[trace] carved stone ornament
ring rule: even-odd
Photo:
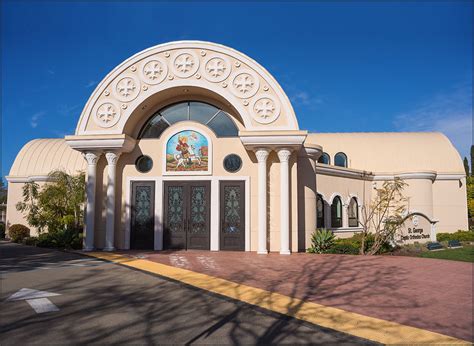
[[[88,165],[96,165],[98,161],[100,154],[95,152],[87,152],[83,154],[83,155],[86,160]]]
[[[127,75],[123,75],[113,83],[112,91],[113,91],[115,97],[122,102],[129,102],[133,100],[137,97],[140,92],[140,83],[138,79],[133,75],[129,74]]]
[[[105,154],[106,160],[107,158],[108,165],[116,165],[119,157],[120,155],[120,153],[112,152],[108,152]]]
[[[274,97],[270,95],[266,95],[255,99],[252,108],[252,116],[255,121],[262,124],[269,124],[275,121],[279,117],[280,113],[280,105],[278,101]]]
[[[278,155],[280,162],[288,162],[290,157],[291,157],[291,151],[287,149],[279,149],[277,155],[278,153]]]
[[[257,158],[258,162],[266,162],[268,156],[270,151],[268,149],[262,148],[258,148],[255,153]]]
[[[153,85],[161,83],[165,79],[168,74],[168,68],[167,64],[165,60],[157,56],[153,56],[144,60],[141,64],[139,70],[139,74],[141,78],[145,83]]]
[[[173,59],[172,66],[172,70],[175,75],[181,78],[188,78],[195,74],[198,71],[200,63],[199,59],[193,51],[189,50],[179,50],[176,54]]]
[[[246,69],[247,70],[240,70],[236,72],[231,76],[230,81],[231,90],[235,96],[242,98],[249,98],[255,95],[259,88],[259,83],[260,83],[258,75],[254,72],[250,70]]]
[[[218,55],[212,55],[205,61],[203,67],[204,71],[203,76],[208,80],[212,82],[220,82],[225,80],[230,75],[232,67],[230,61],[227,57]]]
[[[108,128],[113,126],[119,121],[120,117],[120,108],[114,103],[109,101],[101,104],[96,107],[94,114],[94,118],[95,123],[104,128]]]

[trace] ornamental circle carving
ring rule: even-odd
[[[166,63],[162,58],[156,57],[151,57],[144,60],[141,65],[139,72],[141,79],[148,84],[152,84],[152,85],[161,83],[165,79],[168,74],[168,67]]]
[[[233,94],[241,98],[249,98],[255,95],[259,88],[259,78],[257,74],[252,71],[247,69],[248,70],[240,70],[236,72],[231,76],[230,80],[231,90]]]
[[[193,75],[198,71],[199,67],[199,60],[196,54],[192,51],[188,50],[180,51],[174,56],[172,65],[172,69],[175,75],[182,78],[187,78]]]
[[[119,100],[123,102],[129,102],[135,99],[138,95],[140,91],[140,84],[139,80],[135,76],[130,74],[131,75],[123,75],[119,79],[115,81],[112,89],[115,97]]]
[[[93,118],[96,124],[104,128],[108,128],[113,126],[119,121],[120,117],[120,109],[115,103],[111,102],[105,102],[96,107],[94,112],[94,116]]]
[[[222,56],[218,56],[214,55],[205,60],[203,68],[204,70],[203,76],[209,81],[214,82],[220,82],[226,79],[230,75],[231,71],[231,64],[228,58]]]
[[[252,107],[252,111],[253,119],[259,123],[264,124],[269,124],[275,121],[279,117],[280,113],[280,105],[278,101],[274,97],[269,95],[265,95],[256,99],[253,103]]]

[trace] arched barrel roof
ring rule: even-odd
[[[307,142],[321,145],[324,152],[328,153],[333,160],[335,153],[344,152],[348,157],[350,168],[382,173],[433,171],[440,173],[465,174],[461,157],[449,139],[443,134],[439,132],[397,132],[365,133],[316,133],[308,134]]]
[[[52,171],[58,169],[62,169],[73,174],[78,171],[86,169],[86,163],[81,153],[71,148],[64,139],[54,138],[56,139],[36,139],[25,144],[16,157],[10,171],[9,177],[24,177],[45,176]]]

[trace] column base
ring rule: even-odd
[[[94,251],[94,247],[84,247],[83,250],[84,251],[88,252],[93,251]]]
[[[102,250],[108,252],[115,251],[115,248],[113,247],[107,247]]]
[[[280,255],[291,255],[291,251],[287,250],[282,250],[281,252],[280,250]]]
[[[257,254],[261,254],[264,255],[268,254],[268,251],[266,250],[262,251],[257,251]]]

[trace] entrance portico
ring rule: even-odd
[[[264,254],[274,250],[286,255],[298,250],[298,232],[311,232],[298,229],[297,208],[296,166],[307,135],[307,131],[300,131],[290,102],[274,78],[258,64],[244,55],[226,47],[205,42],[183,41],[158,46],[144,51],[127,60],[111,72],[98,86],[84,108],[74,136],[67,136],[66,141],[72,148],[83,152],[88,164],[87,187],[87,203],[84,250],[100,248],[107,251],[134,248],[140,233],[153,227],[153,242],[147,241],[145,247],[157,250],[175,247],[193,248],[193,239],[201,239],[200,248],[213,250],[240,249]],[[192,182],[203,182],[197,191]],[[231,186],[223,187],[225,182],[236,182]],[[147,187],[135,187],[139,181]],[[141,171],[142,163],[150,169]]]

